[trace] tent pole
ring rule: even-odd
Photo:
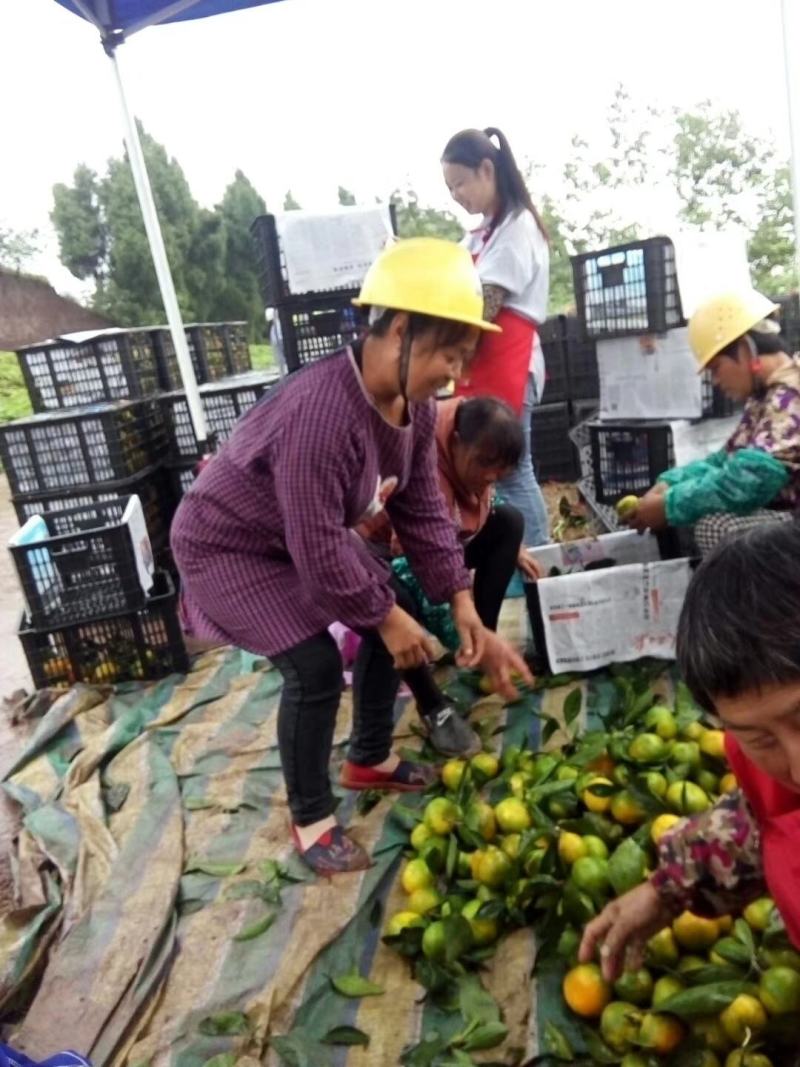
[[[800,145],[795,122],[800,118],[796,111],[794,95],[794,78],[792,70],[791,57],[792,50],[790,46],[789,39],[792,28],[792,17],[790,13],[790,0],[781,0],[781,12],[785,78],[790,138],[790,163],[794,224],[794,288],[800,287],[800,161],[797,156]]]
[[[136,124],[128,106],[115,49],[106,50],[112,63],[125,129],[125,139],[130,165],[161,294],[186,396],[193,428],[202,454],[207,451],[208,432],[203,408],[165,248]]]

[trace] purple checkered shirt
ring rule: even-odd
[[[286,650],[338,621],[354,628],[371,628],[384,620],[394,601],[386,566],[371,556],[352,527],[379,509],[382,501],[428,598],[438,604],[471,585],[455,530],[439,488],[434,437],[435,403],[410,404],[410,423],[403,427],[392,426],[380,415],[367,393],[350,350],[326,358],[287,378],[244,416],[226,444],[198,478],[180,504],[171,530],[172,549],[181,575],[185,618],[197,636],[225,641],[266,656]]]

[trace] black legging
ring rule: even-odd
[[[475,572],[473,592],[477,612],[486,629],[496,631],[500,611],[507,589],[515,570],[523,536],[524,522],[522,514],[511,505],[503,504],[495,507],[484,526],[465,548],[465,561],[467,568]]]
[[[336,807],[328,772],[335,725],[343,684],[341,656],[333,638],[326,630],[271,658],[284,680],[278,719],[278,741],[291,814],[296,825],[308,825],[332,814]],[[348,755],[353,762],[366,766],[378,764],[389,756],[394,724],[394,707],[401,679],[377,630],[364,631],[353,671],[353,726]],[[523,520],[519,512],[507,504],[495,508],[484,527],[466,547],[465,560],[467,567],[475,570],[474,597],[479,616],[486,627],[495,630],[502,601],[514,570],[522,538]],[[427,665],[401,673],[414,696],[420,714],[426,716],[442,708],[446,702]],[[395,578],[391,582],[398,605],[413,616],[417,614],[411,595]]]

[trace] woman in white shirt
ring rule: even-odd
[[[483,335],[476,354],[455,391],[459,396],[493,395],[506,401],[521,416],[526,440],[524,452],[515,471],[498,485],[503,497],[524,515],[526,546],[549,542],[549,526],[545,503],[533,469],[530,444],[532,411],[542,396],[545,367],[537,326],[546,318],[549,289],[549,246],[546,230],[530,196],[505,136],[495,128],[463,130],[449,140],[442,157],[444,179],[454,200],[469,213],[482,216],[482,223],[464,240],[476,264],[484,288],[485,316],[502,327],[502,333]]]

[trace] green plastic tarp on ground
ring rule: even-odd
[[[343,794],[339,814],[376,859],[369,872],[326,880],[313,880],[291,852],[276,733],[280,678],[265,662],[228,648],[204,656],[189,675],[107,696],[89,687],[77,687],[54,703],[4,785],[25,810],[15,855],[19,907],[0,923],[0,1008],[20,1019],[11,1042],[37,1058],[69,1046],[92,1058],[97,1067],[122,1063],[146,1067],[200,1067],[219,1055],[214,1067],[281,1063],[268,1039],[291,1032],[318,1039],[334,1026],[355,1025],[370,1035],[370,1048],[332,1048],[313,1067],[355,1067],[398,1063],[402,1048],[432,1030],[451,1033],[460,1023],[426,1004],[406,962],[380,942],[384,917],[403,907],[398,872],[407,830],[387,797],[363,818],[355,814],[353,794]],[[489,1058],[502,1063],[538,1052],[540,1019],[559,1020],[564,1012],[553,976],[530,977],[536,949],[531,931],[522,929],[506,938],[481,978],[504,1011],[509,1037]],[[506,709],[489,697],[482,713],[494,717],[503,746],[538,740],[539,711],[558,716],[569,689],[550,689]],[[578,684],[584,696],[579,728],[609,706],[614,689],[607,675],[597,674]],[[355,968],[385,989],[384,995],[349,1001],[332,991],[329,978]],[[334,764],[341,758],[352,720],[349,696],[345,695],[337,724]],[[400,744],[415,744],[413,707],[400,704],[396,734]],[[283,879],[279,906],[264,892],[278,860],[296,881]],[[556,748],[568,735],[560,730],[548,744]]]

